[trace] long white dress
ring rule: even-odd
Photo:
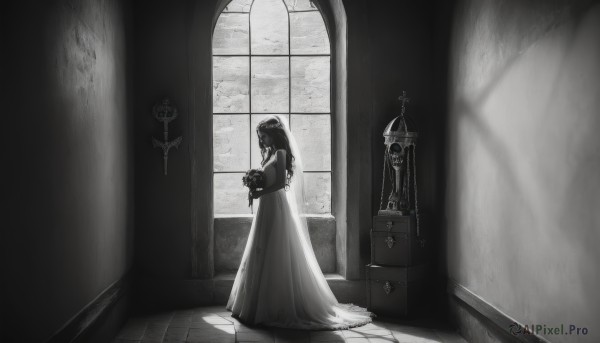
[[[372,321],[371,314],[364,309],[353,305],[339,304],[329,287],[319,266],[310,242],[302,230],[298,214],[290,204],[286,190],[280,189],[261,196],[251,229],[240,267],[237,273],[227,306],[232,313],[246,323],[297,329],[318,330],[343,329],[363,325]],[[276,171],[276,153],[263,167],[267,186],[274,183]]]

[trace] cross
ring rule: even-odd
[[[162,148],[163,152],[163,167],[164,175],[167,175],[168,157],[169,150],[173,147],[178,148],[182,140],[181,136],[172,141],[169,141],[161,142],[154,138],[153,139],[153,147],[158,147]]]
[[[401,102],[402,100],[402,106],[401,115],[403,116],[405,112],[405,103],[406,103],[410,102],[410,98],[406,96],[406,91],[403,91],[403,94],[398,98]]]
[[[163,163],[164,175],[167,175],[168,156],[169,150],[173,147],[178,148],[182,140],[181,136],[172,141],[168,141],[168,124],[173,120],[178,117],[178,113],[176,108],[172,106],[169,99],[163,99],[161,104],[158,104],[153,107],[153,112],[154,116],[158,121],[163,123],[163,133],[164,141],[162,142],[154,138],[152,139],[153,147],[158,147],[162,148],[163,152]]]

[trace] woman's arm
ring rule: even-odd
[[[286,169],[286,152],[283,148],[276,151],[276,179],[274,184],[268,187],[265,187],[263,190],[254,192],[252,193],[253,198],[257,198],[261,196],[278,190],[285,187]]]

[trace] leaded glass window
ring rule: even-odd
[[[331,187],[332,181],[331,158],[331,90],[330,69],[331,63],[329,38],[321,13],[310,0],[232,0],[225,8],[218,18],[213,36],[213,107],[214,203],[215,214],[250,214],[254,209],[247,206],[247,189],[242,186],[241,179],[247,169],[260,167],[261,158],[255,131],[256,126],[267,114],[282,115],[296,138],[304,160],[306,195],[311,214],[327,214],[331,212]]]

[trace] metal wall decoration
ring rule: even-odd
[[[415,162],[416,142],[418,135],[411,121],[405,116],[406,104],[410,100],[406,95],[406,91],[403,91],[403,95],[398,98],[402,103],[401,115],[393,119],[386,127],[383,134],[385,138],[385,155],[383,173],[382,191],[380,204],[379,215],[395,215],[399,216],[415,214],[417,221],[417,233],[419,229],[418,224],[418,212],[417,191]],[[387,200],[387,206],[383,210],[383,201],[385,190],[386,177],[390,179],[391,189]]]
[[[182,135],[172,141],[169,141],[168,136],[168,127],[169,123],[178,117],[178,112],[175,106],[171,104],[171,99],[165,98],[153,107],[153,115],[158,121],[163,123],[163,135],[164,141],[160,141],[154,138],[152,139],[153,147],[158,147],[162,148],[163,154],[163,165],[164,175],[167,175],[168,163],[168,154],[171,147],[178,148],[182,140]]]
[[[390,281],[386,281],[383,286],[384,292],[385,290],[386,295],[389,295],[394,289],[394,287]]]

